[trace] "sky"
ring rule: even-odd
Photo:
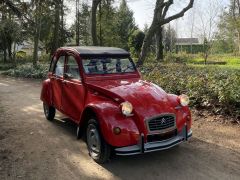
[[[186,13],[184,17],[174,21],[171,24],[172,28],[174,28],[177,32],[178,37],[191,37],[191,29],[193,28],[193,36],[199,37],[202,32],[199,32],[201,28],[202,25],[199,24],[200,18],[205,20],[204,24],[207,24],[207,19],[209,19],[208,15],[209,17],[210,12],[206,12],[210,9],[210,4],[217,4],[216,7],[212,7],[218,9],[214,12],[219,15],[223,10],[228,5],[230,0],[195,0],[194,5],[194,7]],[[143,29],[145,24],[150,25],[152,21],[154,9],[155,4],[156,0],[128,0],[128,4],[131,9],[133,10],[136,23],[137,23],[140,29]],[[175,5],[174,5],[170,8],[171,14],[178,12],[183,7],[190,1],[188,0],[175,0]],[[215,26],[216,26],[218,18],[216,15],[215,20]],[[192,26],[193,16],[195,19],[193,24]],[[200,16],[205,16],[203,17],[198,17]]]
[[[218,20],[218,16],[229,3],[230,0],[195,0],[194,7],[186,13],[184,17],[177,20],[171,22],[171,27],[175,29],[178,37],[189,37],[193,36],[197,37],[201,36],[202,32],[201,33],[202,29],[209,29],[205,27],[207,23],[207,19],[209,19],[209,14],[213,13],[209,11],[212,3],[213,7],[218,10],[216,11],[214,10],[215,14],[217,14],[215,18],[215,27],[212,29],[216,28],[217,20]],[[144,28],[145,24],[150,25],[152,21],[154,9],[155,4],[156,0],[127,0],[130,9],[134,12],[134,16],[136,23],[140,29]],[[171,6],[169,15],[173,14],[177,12],[183,8],[190,0],[174,0],[174,4],[175,5]],[[74,20],[74,16],[73,13],[69,13],[67,17],[67,25],[72,24]],[[71,6],[69,11],[74,12],[74,5]],[[116,6],[118,6],[120,0],[116,0]],[[91,0],[83,0],[86,1],[91,2]],[[194,23],[190,23],[193,21],[194,16]],[[193,35],[191,32],[193,28]],[[217,7],[214,5],[217,4]]]

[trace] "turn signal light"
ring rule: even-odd
[[[113,131],[115,135],[119,135],[121,133],[121,129],[119,127],[115,127],[114,126]]]

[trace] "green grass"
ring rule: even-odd
[[[221,67],[223,66],[227,68],[240,68],[240,57],[235,56],[225,54],[227,55],[210,55],[207,61],[207,64],[210,65],[216,65],[217,67]],[[187,63],[189,64],[202,65],[204,64],[204,58],[200,55],[193,55],[191,59],[186,62]]]

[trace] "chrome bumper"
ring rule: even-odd
[[[144,143],[144,137],[142,134],[140,137],[140,143],[137,145],[130,146],[126,147],[118,148],[115,149],[116,155],[121,155],[123,156],[140,154],[157,151],[164,150],[168,149],[177,145],[183,142],[183,141],[187,141],[192,135],[192,131],[187,132],[187,128],[186,126],[181,130],[183,131],[176,136],[170,139],[162,141],[156,142],[154,142]]]

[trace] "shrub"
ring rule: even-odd
[[[7,63],[5,64],[1,62],[0,65],[0,71],[3,71],[8,70],[14,67],[12,63]]]
[[[164,60],[169,63],[169,62],[174,63],[185,63],[189,61],[191,58],[192,60],[193,55],[189,54],[188,54],[185,52],[180,52],[176,54],[176,53],[167,52],[165,55],[165,56]]]
[[[216,68],[212,66],[208,67],[207,66],[199,67],[183,65],[176,64],[166,65],[146,64],[146,67],[142,69],[144,72],[144,78],[157,84],[169,93],[180,94],[184,93],[190,96],[191,102],[191,106],[206,108],[210,110],[215,113],[226,113],[235,116],[239,117],[240,113],[240,74],[239,70],[229,69]]]
[[[16,77],[33,78],[37,79],[41,79],[46,77],[49,66],[48,64],[40,64],[36,67],[34,68],[32,64],[24,64],[19,66],[14,69],[11,69],[2,73],[2,74]]]

